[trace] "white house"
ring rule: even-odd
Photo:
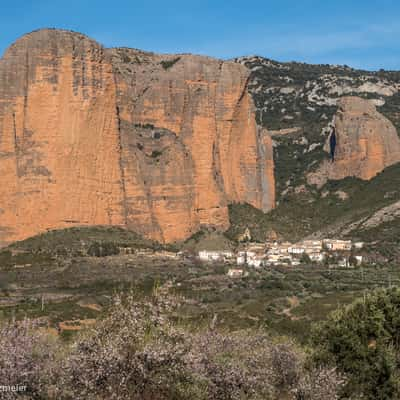
[[[270,248],[269,248],[267,252],[268,255],[277,254],[275,255],[280,254],[280,250],[279,247],[275,246],[274,246]]]
[[[313,253],[309,253],[310,260],[314,262],[323,262],[325,258],[325,254],[321,252],[317,252]]]
[[[227,274],[228,276],[233,278],[240,277],[244,276],[244,271],[243,269],[239,269],[235,268],[233,269],[229,269]]]
[[[292,257],[288,254],[269,254],[267,258],[266,263],[268,265],[286,265],[290,263],[292,263]]]
[[[276,254],[268,254],[267,261],[267,262],[269,265],[273,265],[278,264],[281,257],[280,255]]]
[[[205,262],[216,261],[222,261],[228,258],[232,258],[233,257],[233,253],[228,251],[213,251],[203,250],[198,253],[198,255],[201,261],[207,261]]]
[[[324,239],[323,242],[326,248],[332,251],[347,251],[351,250],[352,246],[352,242],[349,240],[344,240],[328,239]]]
[[[248,251],[252,251],[258,253],[265,253],[265,251],[266,245],[263,243],[252,243],[248,245],[247,250]]]
[[[286,242],[279,244],[276,242],[273,243],[273,244],[269,246],[267,254],[288,254],[288,249],[293,245],[289,242]]]
[[[246,252],[242,251],[237,254],[237,265],[244,265],[246,263],[247,259]]]
[[[253,267],[258,268],[264,265],[265,264],[264,257],[260,256],[256,256],[249,259],[248,259],[247,263],[248,265]]]
[[[363,260],[363,256],[357,255],[356,254],[355,258],[357,261],[357,265],[361,265]]]
[[[254,251],[251,251],[247,250],[246,253],[247,258],[252,258],[256,256],[258,254]]]
[[[350,267],[349,260],[346,258],[341,258],[338,262],[338,266],[341,267]]]
[[[296,245],[294,245],[288,248],[288,252],[291,254],[303,254],[305,252],[305,248],[302,246]]]
[[[289,242],[282,242],[278,247],[280,255],[281,254],[288,254],[289,252],[289,248],[293,245]]]
[[[305,250],[305,252],[309,254],[312,253],[317,253],[321,251],[322,249],[322,240],[306,240],[302,242],[302,246],[304,246]]]

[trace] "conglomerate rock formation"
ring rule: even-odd
[[[348,176],[354,176],[368,181],[388,166],[399,161],[397,139],[395,133],[400,136],[400,71],[368,71],[354,69],[344,65],[310,64],[294,62],[283,63],[256,56],[237,58],[238,63],[244,65],[250,70],[249,89],[256,107],[256,117],[259,124],[268,131],[273,138],[274,146],[274,162],[277,208],[282,204],[282,200],[296,202],[296,190],[303,187],[318,197],[318,191],[311,183],[316,183],[320,186],[330,179],[340,180]],[[337,145],[334,164],[329,162],[329,125],[336,120]],[[291,221],[286,212],[287,222]]]
[[[400,139],[394,126],[390,121],[376,110],[376,106],[369,100],[353,96],[340,98],[338,105],[338,110],[335,116],[336,138],[337,143],[334,150],[334,162],[325,160],[316,172],[309,174],[308,179],[309,183],[321,186],[329,179],[334,180],[339,180],[349,176],[353,176],[366,180],[371,179],[385,168],[400,161]],[[329,138],[324,150],[329,151]]]
[[[354,70],[349,67],[280,63],[258,57],[245,58],[230,62],[194,55],[160,55],[127,48],[106,49],[86,36],[68,31],[45,29],[25,35],[9,48],[0,61],[0,246],[50,229],[81,225],[115,225],[129,228],[164,243],[185,239],[203,227],[214,227],[223,231],[229,227],[228,204],[247,203],[266,212],[275,207],[275,192],[280,203],[288,197],[296,198],[299,188],[306,192],[314,184],[320,188],[329,180],[340,180],[349,176],[369,180],[390,165],[400,162],[399,126],[400,76],[395,72],[371,72]],[[329,162],[329,124],[333,120],[336,125],[335,162]],[[294,219],[284,215],[290,225]]]
[[[45,29],[26,35],[8,49],[0,62],[0,243],[12,242],[49,229],[80,225],[123,225],[158,241],[169,242],[186,238],[203,226],[214,226],[224,230],[229,224],[227,205],[232,202],[246,202],[265,211],[274,207],[274,182],[272,144],[268,135],[256,126],[253,102],[247,90],[248,70],[240,64],[191,55],[163,56],[127,49],[106,49],[83,35],[66,31]]]
[[[69,226],[73,224],[124,224],[124,216],[120,159],[120,142],[116,106],[116,91],[113,70],[101,46],[81,35],[55,31],[45,30],[30,34],[19,40],[7,50],[0,62],[0,210],[0,241],[6,242],[20,239],[52,228]]]

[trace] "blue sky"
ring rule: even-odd
[[[155,0],[151,1],[121,0],[116,1],[90,0],[16,0],[2,2],[0,10],[0,55],[15,40],[23,34],[42,27],[56,27],[74,30],[87,34],[107,46],[125,46],[166,53],[190,53],[205,54],[225,59],[243,55],[256,54],[282,61],[300,61],[314,63],[346,64],[357,68],[374,69],[400,69],[400,1],[388,0],[275,0],[224,0],[185,0]]]

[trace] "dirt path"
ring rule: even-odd
[[[297,307],[300,303],[298,298],[296,297],[298,296],[291,296],[293,297],[288,297],[287,299],[289,303],[289,307],[285,308],[282,312],[282,314],[286,316],[290,319],[293,320],[297,320],[301,318],[292,315],[292,310]]]

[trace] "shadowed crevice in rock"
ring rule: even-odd
[[[334,127],[329,137],[330,153],[331,161],[334,162],[335,160],[335,153],[337,141],[335,128],[334,130]]]
[[[203,226],[213,226],[225,230],[229,224],[227,204],[231,202],[247,202],[268,212],[274,205],[274,176],[269,170],[273,161],[266,166],[261,165],[265,162],[261,147],[268,147],[267,153],[272,154],[272,142],[266,142],[261,145],[254,116],[254,106],[247,90],[249,71],[237,64],[193,55],[179,55],[179,62],[174,55],[159,55],[131,49],[110,49],[117,82],[118,106],[121,110],[122,130],[132,143],[124,151],[125,165],[130,165],[127,176],[127,191],[131,206],[139,204],[147,204],[139,213],[137,208],[130,215],[130,223],[144,228],[159,226],[159,233],[153,232],[152,237],[159,238],[162,232],[167,241],[189,236]],[[156,141],[157,128],[161,132],[172,132],[176,137],[167,148],[160,145],[163,141],[162,134]],[[157,166],[152,179],[148,174],[146,179],[141,163],[148,164],[147,171]],[[140,168],[133,168],[131,157],[140,159]],[[154,191],[163,191],[163,196],[157,196]],[[174,151],[166,152],[174,142]],[[175,171],[169,166],[175,164]],[[270,181],[268,185],[263,184],[266,180]],[[140,177],[135,173],[140,169]],[[181,196],[181,201],[176,201],[177,197]],[[153,135],[150,140],[146,135]]]
[[[266,211],[274,206],[274,184],[272,155],[272,143],[258,135],[253,102],[247,91],[249,71],[237,63],[190,55],[161,55],[130,49],[106,49],[86,36],[68,31],[45,29],[25,35],[9,48],[0,63],[0,182],[4,188],[0,193],[1,221],[9,241],[22,239],[48,229],[63,228],[73,225],[113,225],[126,226],[148,237],[165,242],[186,239],[204,225],[224,230],[229,227],[228,202],[246,202]]]
[[[338,110],[335,117],[336,140],[334,153],[335,159],[334,163],[323,161],[315,172],[309,173],[307,177],[308,183],[322,187],[329,180],[338,180],[351,176],[366,180],[371,179],[387,167],[400,161],[400,141],[395,126],[385,117],[376,110],[376,106],[371,101],[357,97],[350,96],[339,99]],[[328,137],[324,149],[328,152],[332,152],[331,137]]]

